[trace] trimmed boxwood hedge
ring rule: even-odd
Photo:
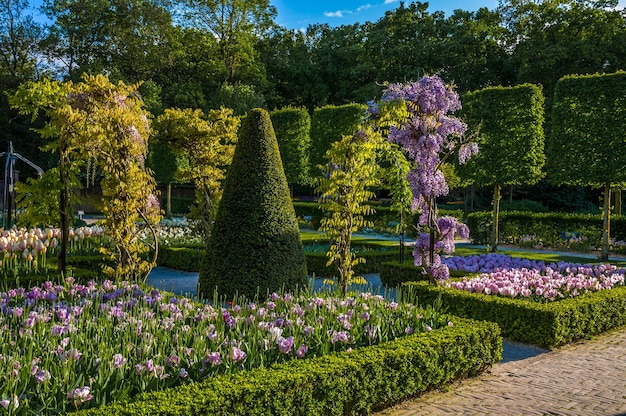
[[[561,213],[539,213],[515,211],[500,212],[499,225],[501,240],[505,242],[507,237],[519,237],[523,235],[534,235],[543,241],[544,245],[554,247],[562,243],[562,232],[576,232],[588,238],[590,244],[597,246],[600,242],[602,227],[602,215]],[[468,215],[467,223],[472,241],[476,244],[488,244],[491,238],[492,212],[475,212]],[[611,220],[611,237],[620,240],[626,240],[626,216],[613,216]]]
[[[293,360],[270,367],[220,376],[159,392],[144,393],[133,399],[74,413],[83,416],[107,414],[133,416],[148,415],[257,415],[362,415],[432,389],[445,385],[458,378],[477,374],[500,360],[502,352],[502,339],[497,325],[487,322],[479,322],[453,317],[454,325],[430,332],[407,336],[387,343],[305,360]]]
[[[401,285],[406,282],[421,281],[428,281],[428,276],[421,272],[421,267],[418,267],[413,264],[413,258],[409,255],[405,262],[401,263],[397,261],[386,262],[380,265],[380,279],[383,284],[388,287],[396,287]],[[469,275],[464,271],[450,270],[450,277],[461,277]]]
[[[491,295],[473,293],[452,288],[430,285],[425,282],[408,282],[402,286],[412,288],[422,304],[427,304],[440,297],[449,313],[463,317],[494,322],[500,326],[503,337],[523,343],[537,345],[543,347],[556,347],[595,335],[614,328],[626,325],[626,286],[591,293],[576,297],[548,303],[538,303],[523,299],[514,299]]]

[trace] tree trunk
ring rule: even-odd
[[[609,257],[610,226],[611,190],[610,184],[606,184],[604,190],[604,196],[603,219],[603,226],[602,243],[601,254],[600,261],[608,261]]]
[[[501,198],[501,189],[500,185],[494,185],[493,202],[493,218],[492,231],[491,248],[491,252],[496,252],[498,247],[499,225],[500,202]]]
[[[615,193],[615,206],[614,211],[615,215],[622,215],[622,197],[621,199],[622,194],[622,190],[620,189],[616,189],[614,193]]]
[[[167,195],[166,214],[167,218],[172,218],[171,198],[172,198],[172,183],[168,181],[167,188]]]

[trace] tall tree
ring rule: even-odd
[[[49,61],[59,66],[59,71],[62,76],[78,80],[83,72],[87,71],[97,73],[108,67],[106,52],[110,37],[111,25],[115,19],[108,0],[44,0],[41,10],[52,23],[48,29],[48,35],[44,45],[44,53]]]
[[[438,22],[438,37],[431,42],[432,47],[438,52],[433,58],[432,64],[437,68],[440,76],[449,82],[453,82],[461,93],[497,85],[508,85],[513,81],[512,76],[513,72],[510,63],[510,55],[505,46],[508,32],[500,23],[501,19],[499,13],[482,8],[475,12],[455,10],[453,14],[442,21]]]
[[[9,107],[7,93],[12,93],[21,83],[36,79],[41,76],[46,75],[47,71],[39,51],[41,41],[43,37],[43,30],[42,25],[34,21],[32,15],[28,11],[28,0],[0,0],[0,91],[5,91],[5,94],[0,94],[0,151],[7,151],[9,142],[13,142],[16,151],[28,159],[45,169],[50,168],[50,160],[39,149],[44,143],[39,136],[31,130],[32,125],[28,119],[20,115]],[[23,176],[31,173],[26,169]]]
[[[623,187],[626,182],[626,153],[622,151],[626,142],[626,72],[619,72],[612,74],[600,74],[585,76],[568,76],[561,79],[556,85],[553,113],[552,132],[547,148],[548,157],[547,168],[549,179],[558,184],[579,185],[599,187],[603,189],[604,197],[604,215],[601,259],[607,261],[610,235],[611,189],[614,185]]]
[[[463,176],[472,179],[476,184],[493,186],[493,227],[491,250],[496,252],[498,243],[498,230],[499,210],[502,186],[509,185],[535,184],[544,176],[543,167],[545,162],[543,125],[544,117],[542,88],[531,84],[526,84],[515,87],[491,87],[465,94],[463,98],[464,106],[462,116],[471,128],[479,131],[480,152],[464,166],[460,167]]]
[[[517,69],[517,83],[529,82],[543,85],[548,110],[551,105],[554,88],[558,80],[563,76],[569,74],[585,74],[623,69],[626,65],[626,11],[617,7],[618,0],[547,0],[543,1],[525,0],[505,0],[500,3],[499,10],[503,17],[505,26],[510,30],[511,37],[507,46],[513,50],[512,60]]]
[[[32,15],[26,13],[28,6],[28,0],[1,0],[0,5],[0,82],[5,86],[16,87],[22,82],[35,78],[41,70],[37,52],[43,33],[41,25],[34,22]]]
[[[226,70],[223,76],[222,82],[233,84],[240,82],[253,84],[262,81],[264,77],[262,67],[255,46],[256,38],[264,35],[275,26],[274,19],[277,14],[276,8],[270,4],[270,0],[178,0],[184,19],[184,24],[198,28],[203,28],[217,39],[219,54]]]

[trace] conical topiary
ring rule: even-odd
[[[261,298],[281,289],[292,290],[297,286],[304,287],[307,283],[306,261],[299,233],[297,221],[281,160],[276,137],[268,113],[261,109],[253,109],[248,114],[240,127],[238,141],[224,185],[223,194],[207,248],[206,258],[199,275],[199,294],[210,299],[216,288],[220,296],[232,297],[236,293],[252,299],[258,293]]]

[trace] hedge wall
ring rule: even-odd
[[[435,331],[408,336],[387,343],[305,360],[293,360],[267,368],[214,377],[204,381],[157,392],[145,393],[134,399],[74,413],[82,416],[107,414],[111,416],[170,415],[244,415],[248,416],[265,415],[361,415],[446,384],[458,378],[477,374],[500,360],[502,351],[502,341],[497,324],[452,318],[453,325]]]
[[[514,243],[523,235],[533,235],[542,240],[544,246],[556,247],[565,244],[562,234],[566,232],[575,232],[587,238],[590,245],[599,246],[601,242],[602,224],[602,219],[601,215],[557,213],[539,213],[512,211],[500,213],[500,238],[503,242],[509,240]],[[492,217],[490,212],[476,212],[468,215],[467,224],[470,229],[470,237],[475,244],[486,244],[490,241]],[[620,240],[626,240],[626,216],[613,216],[611,224],[611,237]]]
[[[595,335],[614,328],[626,325],[626,287],[624,286],[549,303],[538,303],[522,299],[514,299],[492,295],[473,293],[452,288],[430,285],[424,282],[409,282],[403,286],[412,288],[422,304],[428,304],[440,297],[448,312],[458,316],[497,323],[500,327],[503,337],[526,344],[532,344],[544,347],[556,347]]]
[[[398,213],[394,211],[388,206],[373,204],[374,213],[365,217],[374,223],[374,228],[385,231],[393,231],[394,226],[399,220]],[[294,206],[296,214],[300,219],[306,216],[311,217],[311,225],[316,229],[318,228],[322,217],[324,216],[324,212],[320,209],[320,205],[316,202],[294,202]],[[463,210],[459,209],[454,210],[444,209],[438,211],[440,216],[452,216],[463,221]],[[417,225],[418,215],[414,215],[414,220],[411,220],[413,224]],[[409,212],[404,215],[411,215]],[[411,226],[409,229],[413,229]]]
[[[282,163],[287,180],[290,186],[296,184],[303,185],[307,185],[311,182],[310,173],[310,154],[311,140],[310,136],[311,124],[311,118],[306,108],[286,107],[281,109],[272,111],[270,116],[278,142]]]
[[[312,172],[318,172],[317,166],[326,164],[325,154],[334,142],[341,140],[342,136],[354,134],[365,114],[366,105],[362,104],[353,103],[339,106],[331,105],[315,108],[311,117],[311,150],[310,157]],[[316,176],[315,173],[311,176]]]

